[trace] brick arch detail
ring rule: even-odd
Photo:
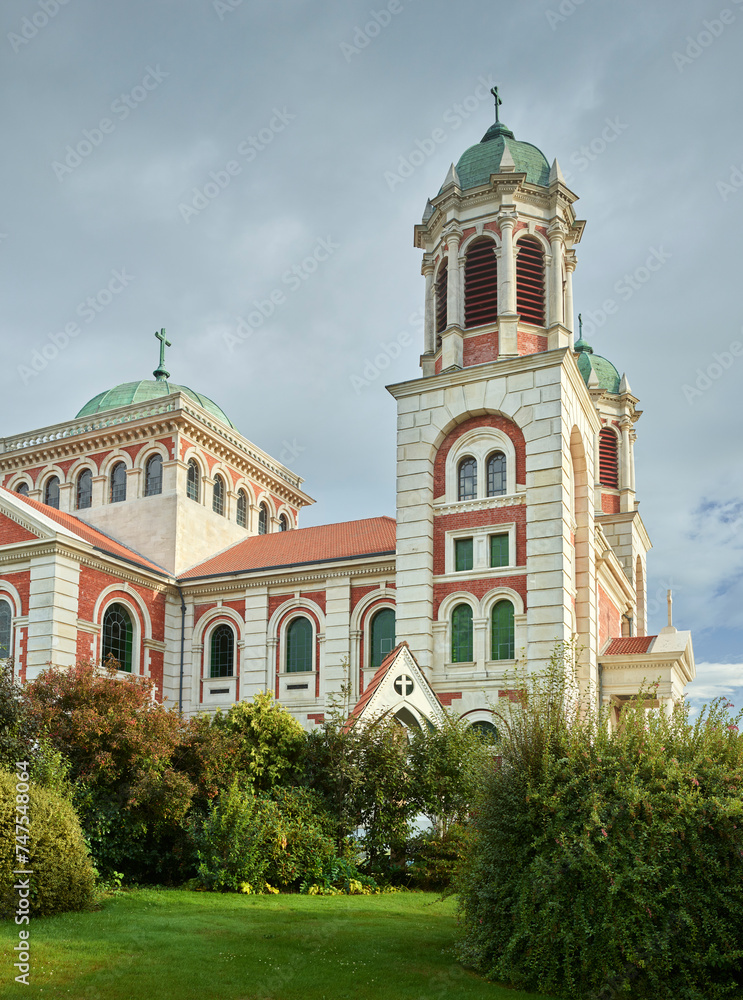
[[[465,420],[450,431],[439,447],[434,462],[434,500],[442,496],[446,493],[446,460],[451,447],[467,432],[478,427],[494,427],[507,435],[513,443],[516,455],[516,482],[523,485],[526,480],[526,448],[524,436],[517,424],[507,418],[494,414],[482,414]]]

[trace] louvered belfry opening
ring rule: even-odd
[[[618,485],[618,442],[616,434],[610,428],[604,428],[600,431],[599,440],[599,481],[602,486],[617,489]]]
[[[496,322],[498,313],[498,295],[497,260],[495,256],[495,245],[489,238],[474,240],[467,250],[465,262],[465,328],[472,328]]]
[[[540,326],[545,326],[545,275],[544,252],[539,242],[535,239],[528,237],[518,242],[518,253],[516,262],[517,282],[517,309],[524,322]]]
[[[435,302],[436,334],[440,337],[447,325],[447,304],[448,282],[448,262],[445,257],[439,268],[436,279],[435,286]]]

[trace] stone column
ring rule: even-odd
[[[557,324],[567,325],[564,321],[563,287],[562,286],[564,239],[562,223],[558,223],[550,227],[548,233],[552,250],[550,267],[548,272],[549,282],[549,288],[547,318],[547,327]]]
[[[435,353],[435,305],[434,282],[434,263],[431,254],[424,254],[422,266],[422,273],[425,279],[424,322],[424,354],[431,354]]]
[[[502,239],[499,261],[499,293],[498,297],[499,303],[499,356],[518,356],[518,324],[515,263],[513,235],[516,219],[515,212],[502,213],[498,218]]]
[[[565,267],[566,271],[564,301],[564,325],[569,331],[571,335],[574,334],[574,320],[573,287],[572,276],[576,266],[576,257],[574,251],[568,251],[565,255]]]
[[[447,281],[447,327],[454,325],[461,328],[462,324],[461,307],[462,302],[461,287],[461,278],[459,260],[459,249],[461,234],[457,231],[451,231],[447,237],[448,274]]]
[[[625,512],[634,510],[634,494],[632,484],[630,435],[632,430],[632,425],[630,417],[626,415],[621,418],[620,424],[622,433],[621,442],[621,457],[619,482],[620,490],[620,511]]]

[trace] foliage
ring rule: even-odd
[[[410,865],[407,872],[410,885],[423,890],[448,890],[452,884],[460,867],[464,861],[468,842],[466,827],[458,823],[449,823],[445,833],[441,834],[434,830],[420,834],[409,842],[407,849],[407,855]]]
[[[212,723],[213,728],[226,737],[229,748],[230,771],[232,775],[245,776],[256,790],[267,791],[278,785],[291,783],[301,762],[305,744],[305,733],[299,722],[274,700],[270,691],[257,693],[252,701],[235,703],[226,713],[217,712]]]
[[[307,873],[300,887],[300,892],[309,895],[372,895],[381,891],[377,882],[372,878],[361,873],[352,858],[334,858],[329,861],[315,864]]]
[[[284,887],[296,884],[309,873],[330,862],[335,856],[334,842],[323,830],[315,815],[316,802],[307,792],[284,790],[276,802],[264,794],[256,795],[250,788],[241,789],[236,779],[210,806],[207,817],[193,822],[192,834],[198,866],[198,878],[204,887],[214,890],[244,891],[245,884],[256,892],[267,883]]]
[[[473,848],[458,884],[464,929],[461,957],[483,973],[527,988],[557,991],[579,997],[642,997],[700,1000],[739,994],[743,981],[743,742],[727,705],[716,702],[692,725],[687,705],[678,705],[672,715],[646,709],[646,696],[625,707],[617,733],[609,731],[608,721],[577,700],[572,682],[572,650],[558,647],[548,671],[542,677],[520,679],[525,696],[503,723],[499,765],[490,770],[477,810]]]
[[[70,763],[70,777],[75,783],[74,799],[97,862],[105,873],[120,868],[131,877],[161,876],[171,869],[179,830],[189,808],[194,790],[191,780],[174,766],[173,757],[180,741],[182,726],[180,716],[152,699],[152,681],[139,677],[117,678],[114,667],[101,668],[89,663],[80,663],[67,671],[46,670],[23,691],[31,717],[57,752],[62,753]]]
[[[84,908],[92,903],[96,872],[91,862],[78,819],[70,803],[52,790],[30,784],[28,792],[16,793],[17,776],[2,769],[0,773],[0,898],[4,916],[14,913],[18,904],[18,892],[13,886],[24,877],[13,874],[14,870],[24,869],[34,872],[30,877],[30,914],[39,916]],[[20,807],[28,818],[28,828],[15,826]],[[16,854],[15,844],[23,848],[24,854]]]

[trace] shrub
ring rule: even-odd
[[[96,874],[90,859],[77,816],[69,802],[52,790],[31,784],[28,794],[29,825],[24,855],[16,855],[16,775],[0,770],[0,895],[4,915],[13,915],[18,904],[18,895],[14,885],[21,876],[12,874],[14,869],[24,868],[33,872],[30,878],[30,914],[40,916],[84,908],[92,902]],[[22,856],[28,860],[20,864]]]
[[[463,824],[451,823],[443,835],[434,830],[422,833],[409,842],[407,850],[409,865],[407,872],[410,885],[425,891],[442,891],[450,888],[464,859],[467,842],[467,832]]]
[[[244,891],[243,886],[248,884],[253,890],[268,883],[285,887],[295,884],[335,857],[335,846],[312,810],[314,798],[306,792],[284,789],[277,802],[264,795],[255,795],[251,789],[243,789],[234,781],[211,805],[207,817],[194,820],[192,827],[193,842],[198,865],[198,879],[206,888],[216,890]]]
[[[624,709],[618,731],[610,734],[607,721],[577,702],[565,672],[571,668],[569,650],[557,650],[547,676],[521,679],[525,697],[504,723],[500,747],[501,763],[490,770],[476,811],[474,845],[458,884],[464,931],[460,957],[486,975],[528,989],[586,997],[620,996],[706,1000],[738,993],[743,982],[743,744],[726,705],[716,703],[692,725],[687,705],[677,705],[673,715],[646,710],[643,697]]]

